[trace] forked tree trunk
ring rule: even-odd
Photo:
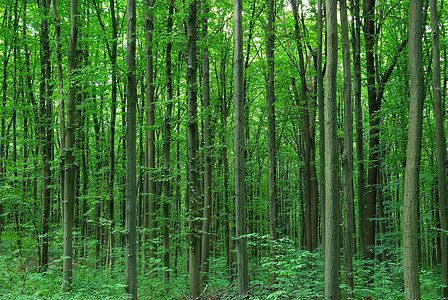
[[[418,232],[419,221],[418,219],[419,205],[419,176],[421,152],[422,126],[422,121],[423,105],[425,96],[422,44],[423,33],[422,30],[422,20],[423,0],[411,0],[410,4],[409,27],[409,43],[408,47],[409,63],[410,85],[410,99],[409,114],[408,137],[405,172],[404,185],[403,216],[403,266],[405,290],[405,298],[408,300],[417,300],[421,298],[420,292],[419,271]]]

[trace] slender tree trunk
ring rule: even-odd
[[[305,145],[306,147],[304,155],[304,161],[305,165],[304,169],[305,183],[305,201],[306,207],[305,211],[306,215],[306,244],[308,251],[313,251],[317,247],[318,239],[318,229],[317,219],[312,216],[317,216],[317,214],[313,214],[313,211],[317,212],[317,192],[312,190],[318,186],[312,184],[312,167],[311,165],[312,151],[314,151],[313,142],[311,135],[311,131],[307,90],[307,86],[304,54],[303,53],[302,39],[300,31],[299,22],[298,9],[295,0],[291,0],[292,11],[293,11],[295,22],[295,38],[298,50],[299,60],[299,67],[301,83],[301,103],[297,103],[298,107],[304,106],[303,113],[304,117],[303,124],[303,129],[305,140]]]
[[[277,176],[276,133],[275,110],[275,79],[274,58],[275,36],[274,26],[275,18],[275,4],[274,0],[268,0],[268,15],[267,34],[266,51],[268,70],[266,104],[267,102],[267,118],[268,122],[267,127],[267,139],[268,161],[268,184],[269,206],[269,221],[270,237],[272,241],[270,248],[271,255],[271,259],[275,260],[274,248],[272,243],[277,239],[277,179],[276,181]],[[274,270],[272,279],[275,279],[275,272]],[[273,266],[275,270],[275,264]]]
[[[155,237],[155,203],[156,199],[155,164],[155,132],[154,125],[155,119],[154,86],[153,79],[154,81],[153,53],[152,49],[153,39],[154,22],[153,7],[156,0],[146,0],[145,3],[146,10],[145,15],[145,41],[146,45],[145,49],[146,61],[146,97],[147,101],[146,114],[146,121],[147,127],[146,131],[145,166],[149,169],[145,177],[147,194],[146,199],[146,209],[143,213],[144,217],[144,226],[149,232],[144,234],[144,242],[147,243],[148,251],[145,251],[144,268],[148,265],[150,260],[155,257],[155,245],[154,241]]]
[[[319,135],[320,139],[319,146],[319,186],[320,184],[319,193],[321,212],[321,224],[322,246],[322,253],[325,254],[325,194],[326,196],[325,187],[325,129],[324,92],[323,84],[322,65],[322,47],[323,35],[322,6],[322,0],[317,0],[318,35],[317,40],[318,45],[316,55],[316,74],[317,78],[318,100],[319,126]]]
[[[202,283],[206,284],[208,280],[210,248],[212,213],[212,148],[211,117],[212,113],[210,103],[210,85],[208,43],[207,39],[208,31],[208,20],[207,15],[209,12],[209,8],[207,0],[203,0],[202,39],[204,43],[202,57],[203,63],[202,67],[203,75],[203,110],[205,113],[203,138],[204,136],[204,154],[205,158],[204,165],[204,205],[202,231],[202,248],[201,252],[202,278]]]
[[[165,174],[164,189],[163,218],[163,265],[164,269],[163,274],[163,281],[166,287],[170,276],[169,267],[170,269],[170,234],[169,230],[170,202],[172,201],[171,178],[170,172],[171,166],[170,151],[171,153],[171,129],[172,107],[173,96],[172,77],[172,62],[171,58],[172,54],[172,44],[171,40],[167,43],[166,54],[166,67],[167,89],[167,104],[164,125],[165,136],[164,143],[164,176]],[[173,25],[174,0],[169,0],[169,10],[167,26],[167,34],[170,38]]]
[[[115,203],[114,194],[115,162],[115,130],[117,98],[117,69],[116,65],[117,53],[117,38],[118,34],[116,17],[115,12],[115,0],[110,0],[110,7],[112,27],[112,47],[110,53],[111,66],[112,70],[111,81],[111,111],[110,128],[109,151],[109,163],[108,190],[109,194],[108,205],[108,215],[110,224],[108,230],[109,235],[110,261],[111,268],[114,264],[114,260],[115,236],[113,232],[115,225],[114,221],[115,217],[114,212],[115,212],[114,201]]]
[[[127,108],[126,129],[127,163],[126,170],[127,176],[126,180],[127,186],[126,209],[126,249],[125,272],[125,289],[127,294],[126,299],[137,299],[137,258],[136,209],[136,164],[137,160],[136,153],[136,111],[137,97],[136,68],[135,60],[136,48],[136,0],[127,0],[127,53],[126,57],[127,69]]]
[[[370,126],[369,151],[368,186],[366,200],[366,212],[365,239],[367,251],[367,257],[374,260],[375,232],[376,202],[376,190],[378,169],[379,123],[378,113],[380,109],[381,102],[377,100],[375,82],[374,52],[375,32],[375,0],[368,0],[364,2],[365,25],[364,23],[366,58],[367,80]]]
[[[188,109],[187,134],[187,156],[188,160],[187,167],[187,172],[189,207],[189,263],[190,297],[197,297],[201,294],[200,285],[200,253],[201,249],[200,228],[202,228],[200,218],[201,191],[199,179],[199,145],[197,111],[197,81],[196,77],[197,69],[196,49],[197,33],[197,1],[195,0],[190,3],[189,9],[188,32],[188,56],[187,75],[188,97],[187,101]]]
[[[50,203],[50,157],[49,144],[51,129],[49,116],[51,119],[51,105],[50,96],[51,92],[50,83],[51,74],[49,41],[48,30],[48,22],[46,19],[49,8],[49,3],[45,0],[41,4],[42,11],[44,15],[41,27],[41,53],[42,57],[41,62],[40,102],[40,117],[41,115],[40,126],[41,152],[42,166],[41,200],[42,224],[42,245],[40,265],[42,271],[46,271],[48,262],[49,239],[48,236],[49,231]]]
[[[339,173],[337,129],[337,101],[336,94],[337,88],[336,81],[337,77],[338,51],[337,0],[326,0],[327,38],[327,63],[325,95],[325,126],[326,172],[326,207],[325,261],[325,299],[340,299],[340,241],[339,234],[340,230],[339,225]]]
[[[67,115],[65,163],[65,192],[63,206],[64,211],[63,216],[63,238],[64,246],[63,253],[64,257],[63,264],[63,280],[62,287],[64,291],[71,289],[72,275],[73,247],[72,248],[73,238],[73,233],[72,235],[74,213],[75,191],[76,172],[74,151],[76,119],[76,102],[77,94],[75,73],[76,71],[76,53],[78,33],[78,5],[77,0],[71,0],[70,5],[70,10],[71,28],[68,52],[68,78],[70,82],[69,94],[67,101]]]
[[[244,101],[243,70],[243,37],[242,14],[242,0],[234,0],[234,73],[235,117],[235,137],[234,141],[235,163],[235,185],[236,233],[237,255],[238,289],[241,293],[249,287],[247,246],[245,210],[245,164],[244,117]]]
[[[346,0],[340,0],[340,11],[343,59],[344,81],[343,97],[344,99],[344,148],[342,156],[343,178],[344,210],[344,281],[347,286],[345,293],[345,299],[353,299],[354,280],[353,275],[353,256],[354,222],[354,202],[353,179],[353,108],[351,90],[352,83],[351,80],[351,63],[349,38],[348,29],[348,22]]]
[[[405,289],[405,297],[409,300],[417,300],[421,298],[420,293],[419,272],[418,239],[418,230],[419,222],[418,218],[419,206],[419,176],[421,152],[422,122],[423,105],[425,96],[422,44],[423,33],[422,30],[422,19],[423,1],[419,0],[411,0],[410,4],[409,27],[409,43],[408,47],[409,63],[410,85],[410,97],[409,118],[408,137],[404,186],[403,215],[403,265]]]
[[[365,215],[365,176],[363,143],[363,129],[361,97],[361,66],[360,47],[361,37],[360,39],[361,23],[359,13],[359,0],[351,0],[352,12],[355,24],[352,28],[353,65],[354,71],[354,89],[355,107],[356,129],[356,145],[358,174],[358,219],[359,241],[359,250],[362,258],[364,259],[367,257],[365,237],[365,226],[366,222]]]
[[[434,101],[436,128],[437,153],[438,171],[438,192],[440,207],[440,223],[442,231],[441,238],[441,258],[443,282],[444,288],[443,286],[442,293],[444,298],[448,298],[448,238],[447,233],[448,227],[447,190],[446,167],[446,147],[444,121],[444,111],[442,99],[441,78],[440,58],[439,39],[438,10],[436,0],[430,0],[431,18],[432,38],[433,72],[433,85]]]

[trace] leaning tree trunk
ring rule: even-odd
[[[403,215],[403,265],[405,289],[405,297],[409,300],[417,300],[421,298],[420,293],[419,273],[418,228],[419,224],[418,220],[419,202],[419,176],[421,152],[422,124],[423,105],[425,96],[424,85],[424,72],[422,58],[423,58],[422,43],[423,34],[422,29],[422,18],[423,0],[411,0],[410,4],[409,27],[409,43],[408,47],[409,63],[410,85],[410,100],[409,115],[408,138],[404,186]]]
[[[72,262],[73,251],[72,247],[73,237],[72,231],[74,214],[75,190],[76,172],[74,152],[76,119],[76,102],[77,94],[75,73],[76,63],[76,53],[78,33],[78,5],[77,0],[71,0],[70,5],[71,28],[68,52],[68,77],[70,84],[69,93],[67,101],[67,114],[65,164],[65,186],[63,224],[64,259],[63,262],[63,282],[62,286],[64,290],[68,290],[71,286],[72,276]]]
[[[444,298],[448,298],[448,238],[446,233],[448,229],[448,221],[447,198],[446,193],[447,189],[446,168],[446,148],[444,122],[444,110],[442,100],[441,77],[440,58],[438,17],[437,4],[436,0],[430,0],[431,16],[432,37],[433,41],[432,45],[433,57],[433,86],[436,128],[437,153],[438,167],[438,189],[440,208],[440,219],[442,232],[441,237],[441,256],[443,283],[444,286],[442,292]]]
[[[340,271],[339,208],[339,173],[337,123],[337,87],[336,83],[337,75],[338,53],[337,4],[337,0],[326,0],[327,34],[327,64],[325,94],[325,130],[326,168],[326,190],[325,231],[325,297],[328,299],[340,299],[340,292],[339,283]]]

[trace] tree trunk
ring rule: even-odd
[[[51,76],[50,51],[48,29],[48,22],[46,19],[49,8],[49,4],[47,1],[43,1],[40,6],[45,17],[43,19],[41,26],[41,71],[40,94],[40,130],[42,170],[41,195],[41,201],[42,241],[42,245],[40,265],[42,271],[46,271],[48,262],[49,239],[48,235],[49,231],[50,203],[50,154],[50,145],[49,145],[51,130],[49,116],[51,119],[51,102],[50,97],[51,93],[50,82]]]
[[[136,154],[136,115],[137,93],[135,56],[136,50],[136,0],[127,0],[127,53],[126,57],[127,67],[127,108],[126,129],[127,163],[126,170],[127,176],[126,180],[127,186],[126,209],[126,248],[125,271],[125,289],[127,294],[126,299],[137,299],[137,260],[136,221],[136,163],[137,159]]]
[[[164,125],[165,136],[164,141],[164,176],[165,174],[164,189],[163,218],[163,265],[164,269],[163,274],[163,280],[165,287],[168,283],[170,273],[168,270],[170,267],[170,241],[169,232],[170,202],[172,201],[171,180],[170,170],[171,166],[170,152],[171,150],[171,129],[172,107],[173,96],[172,77],[172,65],[171,61],[172,49],[172,43],[170,40],[167,44],[166,53],[166,67],[167,89],[167,104]],[[170,36],[172,31],[173,24],[174,0],[169,0],[169,10],[167,26],[167,35]]]
[[[212,214],[212,148],[211,118],[212,112],[210,104],[210,91],[209,58],[207,42],[208,28],[208,20],[207,16],[209,12],[209,8],[207,0],[203,0],[202,4],[203,6],[202,33],[202,39],[204,43],[202,53],[203,65],[202,69],[203,73],[203,110],[205,114],[203,135],[204,139],[204,155],[205,159],[204,164],[204,205],[202,231],[202,248],[201,252],[202,278],[202,283],[206,284],[208,280],[210,248]]]
[[[350,1],[353,10],[352,14],[354,19],[354,26],[352,26],[352,37],[353,57],[354,79],[354,89],[356,128],[356,150],[357,156],[358,178],[358,218],[359,240],[359,252],[364,260],[367,256],[365,240],[365,176],[363,143],[363,129],[361,97],[361,66],[360,47],[361,39],[360,35],[361,27],[361,23],[359,13],[359,0]]]
[[[340,241],[339,234],[340,230],[339,225],[339,173],[338,150],[337,121],[337,100],[336,96],[337,88],[336,82],[337,76],[338,52],[337,0],[326,0],[327,36],[327,64],[325,94],[325,126],[326,172],[326,207],[325,261],[325,297],[328,299],[340,299],[340,290],[339,285],[340,279]]]
[[[405,295],[406,299],[413,300],[420,299],[419,267],[418,246],[418,230],[419,222],[418,217],[419,205],[419,176],[421,152],[422,124],[422,119],[423,105],[425,96],[424,85],[424,74],[422,58],[422,17],[423,1],[419,0],[411,0],[410,4],[409,27],[409,44],[408,48],[409,62],[410,86],[410,95],[409,118],[408,137],[404,186],[403,215],[403,265],[405,289]]]
[[[306,226],[306,242],[307,250],[312,252],[317,247],[318,241],[318,227],[317,220],[312,212],[317,210],[317,200],[311,196],[317,196],[317,192],[312,190],[318,187],[312,183],[312,173],[311,158],[315,156],[311,153],[314,151],[313,142],[311,135],[311,131],[307,90],[307,84],[305,70],[305,62],[304,58],[301,33],[300,32],[298,10],[295,0],[291,0],[292,11],[293,11],[295,22],[295,38],[298,50],[299,60],[299,67],[301,83],[301,103],[297,103],[298,107],[303,107],[303,129],[306,149],[305,150],[304,156],[305,169],[304,167],[305,184]]]
[[[68,52],[68,78],[70,82],[69,94],[67,101],[67,118],[65,154],[65,192],[63,206],[64,211],[63,216],[63,233],[64,249],[63,253],[64,257],[63,262],[63,279],[62,288],[65,291],[71,288],[73,251],[72,247],[73,237],[72,231],[73,226],[75,194],[76,172],[74,152],[76,119],[76,109],[77,91],[75,82],[76,62],[76,55],[78,32],[78,5],[77,0],[71,0],[70,5],[70,10],[71,28]]]
[[[197,33],[197,1],[195,0],[190,3],[189,9],[188,32],[188,56],[187,75],[188,97],[187,145],[187,155],[188,159],[187,168],[188,193],[189,203],[189,261],[190,297],[197,297],[201,294],[200,285],[200,254],[201,248],[200,231],[201,225],[200,214],[201,191],[199,179],[199,146],[197,112],[197,81],[196,77],[197,69],[196,49]]]
[[[268,0],[268,16],[267,33],[266,52],[268,69],[266,102],[267,104],[267,140],[268,162],[268,184],[269,206],[269,227],[271,242],[270,249],[271,255],[271,259],[275,260],[275,256],[273,243],[277,238],[277,164],[276,133],[275,110],[275,87],[274,58],[275,36],[274,28],[275,16],[275,4],[274,0]],[[273,264],[274,269],[272,279],[275,279],[275,264]]]
[[[247,247],[245,209],[245,164],[244,117],[244,97],[243,74],[243,37],[242,14],[242,0],[234,0],[234,66],[235,122],[235,136],[234,141],[235,163],[235,203],[236,215],[235,219],[236,223],[237,259],[238,285],[239,292],[244,292],[249,286]]]
[[[319,186],[320,184],[319,195],[321,211],[321,225],[322,247],[322,253],[325,254],[325,183],[325,122],[324,99],[322,67],[322,45],[323,37],[322,4],[322,0],[317,0],[318,35],[317,38],[318,45],[316,55],[316,74],[317,78],[318,100],[319,126],[319,135],[320,139],[319,146]]]
[[[369,152],[368,185],[366,200],[366,211],[365,240],[367,251],[367,257],[374,260],[375,232],[376,202],[377,197],[376,192],[378,166],[379,128],[379,122],[378,113],[380,109],[380,101],[377,101],[376,93],[375,80],[374,53],[375,29],[375,0],[366,0],[364,4],[365,25],[364,26],[365,37],[367,80],[368,96],[370,125]]]
[[[144,219],[144,226],[149,232],[144,234],[144,242],[147,243],[148,251],[144,255],[145,258],[143,268],[146,268],[150,260],[155,257],[155,245],[154,241],[155,237],[155,203],[156,199],[155,166],[155,131],[154,127],[155,117],[154,111],[155,107],[154,98],[154,79],[153,56],[152,48],[153,38],[154,22],[153,7],[156,0],[146,0],[145,3],[146,10],[145,15],[145,40],[146,46],[145,50],[146,60],[146,96],[147,100],[146,117],[146,122],[147,126],[146,133],[145,165],[148,169],[148,172],[145,178],[147,194],[146,199],[146,210],[143,211]]]
[[[344,77],[343,93],[344,103],[344,148],[342,156],[343,178],[344,210],[344,274],[344,281],[347,286],[345,290],[345,299],[354,299],[353,288],[354,290],[353,265],[353,252],[354,226],[354,202],[353,179],[353,108],[351,90],[352,83],[351,80],[351,70],[350,49],[348,29],[348,22],[346,0],[340,0],[340,11],[341,27]]]
[[[440,58],[438,17],[437,0],[430,0],[431,18],[432,38],[433,72],[433,86],[434,100],[436,131],[437,151],[438,171],[438,191],[440,207],[440,220],[442,232],[441,237],[441,258],[443,282],[444,288],[443,286],[442,293],[444,298],[448,298],[448,238],[447,234],[448,226],[448,219],[447,198],[446,193],[447,189],[446,168],[446,148],[444,122],[444,111],[442,99]]]

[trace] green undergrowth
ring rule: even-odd
[[[299,250],[292,240],[282,239],[272,245],[268,236],[253,234],[247,236],[249,250],[252,254],[255,249],[264,249],[262,253],[269,253],[272,248],[272,256],[260,256],[249,263],[250,287],[244,294],[238,293],[236,275],[229,275],[224,254],[211,258],[208,284],[204,286],[203,296],[218,299],[324,299],[324,265],[320,248],[314,253]],[[61,291],[62,259],[51,259],[47,273],[39,273],[34,249],[20,252],[6,251],[7,243],[3,243],[0,256],[0,299],[122,299],[124,295],[124,254],[122,249],[117,248],[114,267],[112,269],[101,264],[90,256],[76,259],[74,263],[72,290],[66,292]],[[368,262],[354,259],[355,300],[369,296],[373,299],[404,299],[403,273],[400,255],[396,254],[396,259],[385,262]],[[162,282],[162,269],[160,260],[153,260],[153,272],[144,274],[139,270],[139,299],[187,299],[189,284],[185,269],[186,253],[183,253],[179,261],[176,278],[172,269],[170,283],[165,287]],[[438,270],[422,270],[420,276],[422,299],[440,299],[441,279]],[[343,295],[346,288],[342,278],[341,287]]]

